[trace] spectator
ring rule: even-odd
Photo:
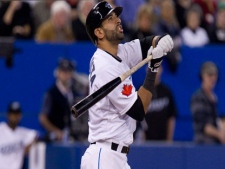
[[[36,36],[36,41],[39,42],[46,42],[61,43],[65,43],[74,42],[70,17],[70,13],[71,9],[68,3],[64,1],[56,1],[52,3],[51,8],[51,15],[50,19],[43,23],[41,25],[38,29]]]
[[[39,1],[34,4],[33,9],[34,20],[35,26],[35,31],[37,30],[39,26],[50,18],[50,8],[52,4],[55,0],[42,0],[44,1]]]
[[[137,12],[136,20],[135,25],[134,31],[131,35],[130,40],[139,39],[141,39],[147,36],[153,35],[152,30],[151,30],[154,23],[153,11],[152,7],[147,4],[144,4],[140,6]]]
[[[218,102],[216,94],[214,92],[214,88],[217,82],[218,76],[218,69],[216,65],[212,62],[208,61],[204,63],[203,62],[200,73],[201,82],[201,86],[193,95],[191,99],[191,106],[190,106],[193,118],[194,136],[194,141],[199,144],[208,144],[225,143],[225,134],[222,129],[218,123],[217,101]]]
[[[161,77],[163,70],[162,66],[161,66],[157,74],[155,81],[155,92],[153,96],[152,100],[145,117],[145,120],[141,122],[141,127],[145,134],[143,138],[149,141],[155,140],[168,141],[173,141],[174,132],[176,116],[177,114],[177,110],[175,102],[173,96],[173,94],[169,87],[161,81]]]
[[[71,9],[70,16],[72,21],[73,20],[77,17],[78,14],[77,9],[77,7],[78,5],[81,0],[66,0],[66,2],[70,5]]]
[[[186,26],[185,15],[188,9],[191,7],[192,3],[193,0],[175,0],[175,8],[177,19],[181,29],[185,27]]]
[[[75,66],[73,62],[67,59],[63,58],[64,59],[59,60],[58,66],[56,70],[55,69],[56,80],[52,87],[47,91],[44,97],[42,108],[39,117],[41,123],[47,132],[46,141],[63,141],[63,139],[67,139],[64,141],[68,141],[67,138],[71,141],[74,141],[74,139],[79,139],[81,134],[83,139],[84,137],[82,136],[88,133],[75,133],[71,132],[78,129],[71,130],[71,126],[71,110],[70,112],[71,107],[80,97],[77,91],[74,90],[72,82],[72,78]],[[87,125],[87,118],[83,126],[83,130]]]
[[[159,20],[159,18],[161,10],[160,4],[161,6],[161,0],[147,0],[148,5],[152,7],[153,9],[154,18],[155,22],[158,22]]]
[[[203,46],[209,43],[209,39],[206,31],[204,28],[200,27],[201,17],[201,10],[198,5],[197,7],[196,5],[192,7],[192,8],[188,10],[186,19],[187,25],[186,27],[181,30],[181,37],[184,45],[191,47],[198,47]]]
[[[208,29],[208,34],[210,39],[210,43],[214,43],[219,44],[225,43],[225,2],[220,2],[218,6],[218,11],[216,16],[216,20],[214,25],[210,27],[209,31]]]
[[[194,3],[198,5],[199,5],[202,10],[203,14],[203,22],[201,26],[205,29],[207,29],[207,27],[212,25],[215,21],[215,16],[217,9],[217,0],[193,0]]]
[[[159,20],[156,25],[154,29],[154,34],[166,34],[166,33],[171,35],[174,41],[174,46],[173,51],[167,54],[166,61],[168,62],[170,70],[173,72],[175,72],[177,68],[177,66],[181,59],[180,49],[181,43],[180,33],[180,29],[175,13],[175,6],[173,0],[162,0],[160,5],[161,9],[160,13]]]
[[[33,22],[32,13],[31,9],[28,3],[20,1],[3,1],[0,8],[0,36],[13,36],[19,39],[29,39],[33,38],[34,32],[34,26]]]
[[[123,8],[125,12],[121,14],[121,19],[124,23],[125,27],[128,29],[132,29],[133,25],[135,21],[135,16],[139,7],[144,3],[145,3],[145,0],[138,0],[132,1],[132,2],[131,4],[130,0],[114,0],[115,4],[118,6],[123,6]]]
[[[7,112],[7,122],[1,122],[0,125],[1,136],[0,143],[0,168],[3,169],[21,169],[23,165],[23,160],[29,151],[31,145],[35,142],[37,138],[37,134],[36,131],[23,127],[19,127],[20,120],[21,122],[22,114],[20,104],[19,102],[13,102],[9,104]]]
[[[167,33],[171,35],[175,41],[175,43],[178,43],[174,45],[179,45],[179,42],[177,39],[179,39],[179,35],[180,29],[175,13],[175,9],[174,2],[171,0],[162,0],[161,3],[160,8],[161,6],[160,15],[160,16],[158,24],[156,25],[155,32],[159,34],[163,34]],[[178,42],[176,42],[177,40]]]
[[[85,24],[88,13],[92,8],[95,4],[96,3],[95,0],[80,0],[79,4],[78,5],[78,17],[73,20],[72,23],[73,33],[77,41],[91,41],[86,31]]]

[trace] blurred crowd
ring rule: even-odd
[[[167,33],[171,35],[174,41],[175,47],[167,56],[165,60],[168,62],[171,72],[176,72],[177,66],[182,58],[180,51],[180,46],[199,47],[209,44],[221,44],[225,43],[225,0],[135,0],[130,3],[129,0],[108,0],[112,6],[122,6],[124,11],[120,17],[122,21],[123,29],[125,35],[124,42],[154,34],[158,34],[162,35]],[[39,43],[72,43],[86,41],[90,41],[85,26],[87,14],[94,5],[102,0],[54,0],[32,1],[21,0],[13,1],[4,0],[0,2],[0,39],[7,37],[23,40],[33,40]]]
[[[173,37],[175,44],[174,54],[176,55],[176,59],[179,59],[179,48],[181,45],[185,45],[193,47],[198,46],[202,46],[211,43],[225,43],[225,0],[135,0],[130,3],[129,0],[108,0],[110,4],[117,6],[123,6],[124,10],[121,16],[124,31],[126,36],[125,40],[131,40],[137,38],[141,38],[148,35],[155,34],[163,34],[168,33]],[[66,43],[90,40],[85,29],[85,23],[86,17],[91,8],[100,0],[57,0],[27,1],[23,0],[13,1],[4,0],[0,2],[0,36],[13,36],[19,39],[34,39],[38,42],[45,42]]]

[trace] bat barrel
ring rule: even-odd
[[[79,115],[79,113],[77,109],[73,106],[71,109],[72,116],[73,115],[76,119]]]

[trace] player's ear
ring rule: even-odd
[[[99,37],[98,38],[98,39],[102,39],[104,37],[104,33],[103,29],[99,28],[96,28],[94,31],[95,36]]]

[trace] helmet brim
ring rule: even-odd
[[[122,14],[123,8],[124,7],[115,7],[113,10],[113,12],[115,12],[117,16],[120,16],[121,12]]]

